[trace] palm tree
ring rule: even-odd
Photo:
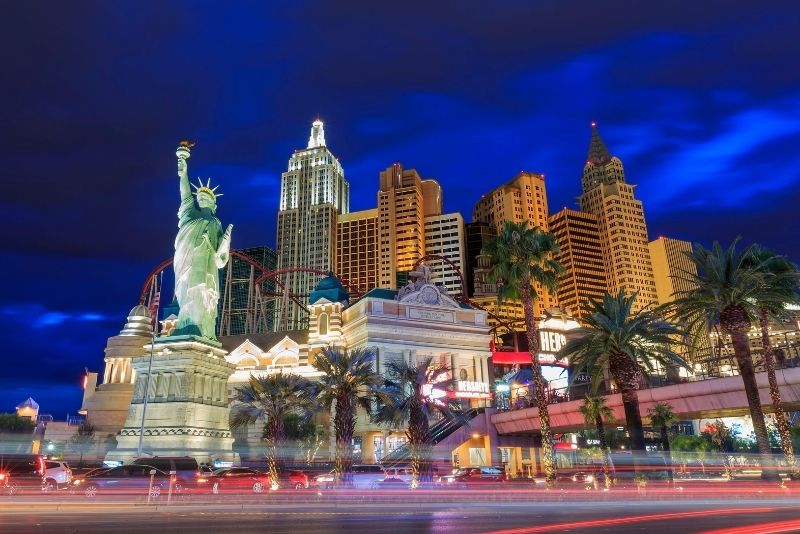
[[[498,299],[501,303],[505,298],[519,298],[522,303],[525,317],[526,333],[531,360],[535,400],[538,411],[542,440],[542,463],[548,485],[554,484],[556,479],[556,467],[548,407],[540,365],[537,356],[539,350],[536,323],[533,306],[541,287],[551,292],[556,291],[558,274],[563,271],[563,267],[551,257],[559,251],[555,238],[552,234],[541,231],[538,227],[528,227],[528,222],[516,223],[505,220],[498,236],[484,246],[481,253],[489,257],[492,266],[488,274],[489,281],[498,284]]]
[[[769,322],[785,320],[787,316],[786,309],[788,304],[797,304],[800,285],[797,266],[788,260],[759,245],[753,245],[750,250],[749,266],[762,272],[766,277],[766,283],[756,297],[758,308],[758,319],[761,335],[763,358],[768,378],[772,403],[783,452],[792,478],[796,478],[800,475],[792,444],[791,428],[784,410],[775,372],[775,359],[769,335]]]
[[[609,453],[604,424],[604,420],[609,421],[613,421],[613,411],[605,403],[605,398],[598,396],[594,396],[587,394],[582,405],[579,409],[587,425],[594,425],[597,432],[602,457],[603,467],[604,481],[606,488],[610,487],[611,482],[609,466]]]
[[[672,460],[671,455],[669,439],[669,430],[672,424],[677,420],[670,404],[666,403],[655,403],[648,411],[652,426],[659,428],[662,447],[668,468],[669,480],[673,482]]]
[[[677,365],[686,367],[686,363],[672,348],[682,331],[679,327],[665,320],[655,311],[646,308],[633,314],[632,309],[637,294],[627,297],[621,289],[615,297],[606,293],[601,301],[591,300],[584,318],[584,326],[574,331],[575,335],[558,354],[559,358],[569,358],[577,373],[584,372],[592,376],[592,384],[596,388],[603,379],[603,373],[607,369],[620,391],[631,441],[631,449],[635,452],[646,451],[637,391],[643,377],[660,367],[668,368]]]
[[[263,437],[267,446],[267,464],[272,487],[278,487],[278,466],[280,449],[286,439],[284,419],[287,415],[294,414],[304,418],[310,417],[316,405],[313,386],[308,380],[296,374],[280,372],[276,374],[261,376],[251,375],[248,383],[236,388],[235,401],[231,411],[231,429],[245,428],[263,418],[265,422]]]
[[[412,487],[418,487],[421,475],[429,474],[429,455],[431,444],[430,419],[433,414],[439,413],[446,419],[467,423],[466,419],[458,407],[450,404],[445,396],[439,397],[431,393],[435,389],[442,393],[455,382],[451,377],[451,368],[444,366],[433,366],[433,357],[427,357],[416,363],[410,363],[405,360],[393,360],[388,363],[385,374],[386,380],[382,390],[381,405],[377,411],[376,421],[394,427],[407,426],[408,445],[411,453]]]
[[[336,449],[334,469],[337,479],[346,481],[352,469],[353,438],[357,415],[357,407],[360,406],[369,413],[376,389],[380,384],[380,378],[375,369],[375,356],[374,349],[366,347],[349,350],[335,346],[327,346],[314,358],[312,366],[323,374],[317,387],[317,398],[326,409],[333,409],[333,421]]]
[[[777,479],[777,471],[765,468],[771,464],[771,451],[747,335],[752,325],[759,317],[758,297],[764,293],[768,278],[760,269],[752,267],[751,247],[740,252],[736,250],[738,237],[726,250],[716,241],[710,250],[697,243],[687,255],[696,267],[696,274],[688,274],[685,278],[694,288],[678,293],[678,297],[673,303],[678,319],[685,324],[692,340],[692,352],[696,349],[714,328],[719,326],[724,334],[731,338],[734,353],[744,388],[759,450],[762,456],[762,478]]]

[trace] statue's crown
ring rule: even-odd
[[[191,184],[195,190],[194,194],[195,196],[201,193],[208,194],[211,198],[215,200],[219,196],[223,196],[223,193],[214,193],[219,186],[219,185],[212,188],[210,178],[208,178],[207,183],[203,184],[202,180],[198,177],[198,185]]]

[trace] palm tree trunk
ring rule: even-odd
[[[660,434],[661,434],[662,448],[664,453],[665,461],[667,465],[668,469],[668,476],[670,483],[674,483],[674,479],[672,467],[672,460],[669,441],[668,430],[667,425],[661,425]]]
[[[610,372],[620,389],[630,440],[630,448],[634,454],[646,451],[642,420],[639,408],[638,389],[641,377],[641,373],[636,365],[625,353],[612,353],[609,358]]]
[[[742,310],[727,310],[727,317],[720,319],[723,330],[731,336],[734,353],[743,383],[758,447],[761,455],[762,469],[762,478],[771,479],[778,478],[775,470],[770,468],[772,462],[771,451],[752,360],[747,334],[750,324]]]
[[[411,487],[415,488],[419,486],[422,475],[428,472],[426,464],[427,454],[429,451],[429,445],[430,437],[428,420],[424,412],[419,405],[416,403],[409,408],[409,422],[407,434],[409,439],[409,444],[411,452],[411,464],[412,476]]]
[[[610,488],[611,482],[610,477],[609,458],[609,454],[603,420],[601,416],[597,415],[595,418],[595,423],[602,455],[604,482],[606,488]]]
[[[767,317],[765,312],[762,309],[759,315],[759,323],[761,331],[763,357],[768,377],[770,389],[770,393],[777,426],[785,459],[788,465],[792,478],[796,478],[800,475],[793,449],[791,431],[786,415],[783,409],[781,396],[776,377],[774,357],[773,351],[769,337],[769,327]]]
[[[528,346],[531,357],[535,399],[539,417],[542,443],[542,461],[545,478],[549,487],[555,484],[557,474],[555,462],[555,455],[547,401],[544,389],[544,383],[541,373],[541,369],[538,359],[538,342],[536,321],[533,310],[533,302],[531,294],[530,278],[526,277],[521,284],[520,290],[525,317]]]
[[[267,419],[264,431],[264,437],[266,442],[267,456],[267,466],[271,485],[276,488],[279,483],[279,445],[283,442],[284,436],[283,420],[281,414],[274,414]]]
[[[275,440],[270,440],[267,446],[267,466],[271,485],[274,487],[279,483],[278,462],[278,448]]]
[[[354,415],[352,403],[346,396],[343,395],[336,399],[336,409],[334,426],[336,435],[336,455],[334,465],[334,469],[337,479],[346,483],[349,482],[349,476],[352,470],[352,439],[354,431]]]

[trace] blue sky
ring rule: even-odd
[[[8,230],[0,254],[5,286],[0,302],[6,371],[0,379],[0,412],[33,395],[44,411],[60,417],[79,408],[82,368],[101,370],[105,339],[119,331],[148,271],[172,253],[177,207],[174,149],[180,138],[197,140],[189,172],[221,184],[220,219],[235,226],[234,247],[274,243],[279,178],[293,149],[305,146],[311,121],[319,114],[325,122],[328,145],[341,160],[352,188],[352,210],[374,207],[379,172],[396,160],[442,183],[446,210],[462,212],[468,221],[477,197],[523,170],[545,173],[551,210],[575,205],[592,121],[596,120],[610,151],[621,158],[644,206],[651,238],[664,235],[706,243],[743,236],[800,261],[797,208],[800,197],[800,45],[800,6],[793,2],[670,2],[664,5],[610,1],[408,2],[394,6],[372,2],[141,2],[134,4],[83,1],[46,5],[9,4],[0,23],[0,56],[6,75],[0,90],[0,158],[4,193],[0,199],[0,222]]]

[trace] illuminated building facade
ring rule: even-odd
[[[558,281],[559,285],[557,294],[559,305],[573,313],[577,317],[581,316],[590,299],[600,300],[607,289],[606,270],[604,265],[597,218],[591,214],[565,208],[549,217],[550,232],[554,234],[560,249],[555,258],[564,268],[564,272],[560,275]]]
[[[378,286],[378,269],[379,261],[378,238],[378,209],[370,209],[341,215],[337,218],[336,274],[351,285],[351,290],[356,291],[362,294]]]
[[[581,211],[597,217],[599,233],[609,292],[614,295],[621,290],[628,295],[638,292],[634,310],[658,301],[648,243],[648,237],[642,202],[633,196],[634,185],[627,184],[621,159],[611,156],[593,122],[589,150],[582,177],[582,194],[579,199]]]
[[[431,216],[425,218],[425,255],[436,255],[446,258],[460,271],[463,278],[466,267],[466,252],[463,217],[458,212]],[[447,262],[433,260],[428,263],[432,269],[434,278],[442,285],[451,296],[457,296],[462,294],[462,280]]]
[[[661,237],[650,242],[649,247],[654,276],[657,295],[659,304],[665,304],[674,300],[675,295],[693,289],[695,285],[687,278],[697,273],[696,266],[686,254],[692,251],[692,242],[669,238]]]
[[[483,195],[473,210],[473,221],[487,224],[499,231],[504,221],[512,221],[517,223],[528,221],[530,227],[538,227],[544,231],[548,231],[548,208],[544,175],[526,172],[522,172],[507,183]],[[534,313],[536,317],[541,317],[545,309],[557,305],[556,297],[537,285],[536,289],[539,297],[534,303]],[[496,295],[493,300],[489,298],[481,299],[481,305],[485,305],[489,311],[496,315],[500,310],[496,309],[497,302]],[[510,302],[505,306],[511,306]]]
[[[277,242],[278,268],[305,267],[328,271],[334,269],[336,243],[337,215],[349,213],[350,189],[341,164],[326,146],[324,124],[318,119],[312,125],[308,146],[304,149],[296,150],[289,160],[287,172],[282,173],[277,230]],[[284,301],[276,311],[276,328],[283,330],[300,327],[308,320],[302,308],[290,301]],[[317,282],[318,276],[311,273],[290,273],[285,280],[285,285],[292,294],[307,295]]]
[[[442,215],[442,193],[440,185],[433,179],[422,179],[415,169],[404,169],[401,164],[395,163],[380,173],[378,197],[379,247],[380,258],[378,287],[395,289],[399,287],[397,274],[412,271],[415,263],[425,255],[425,217]]]

